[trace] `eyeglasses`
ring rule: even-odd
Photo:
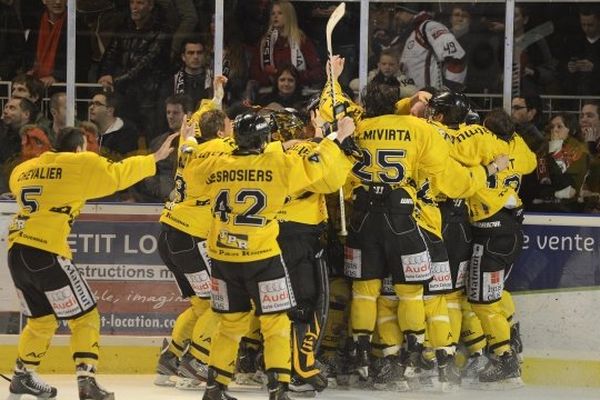
[[[512,108],[512,110],[519,111],[517,110],[527,109],[527,107],[526,106],[514,105],[510,108]]]
[[[98,101],[92,101],[88,104],[90,104],[90,106],[101,107],[99,106],[104,106],[106,107],[107,105]]]

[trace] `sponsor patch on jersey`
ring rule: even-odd
[[[293,304],[288,284],[288,281],[286,277],[276,279],[258,282],[261,310],[265,313],[283,311],[285,311],[291,308]]]
[[[21,290],[17,288],[15,288],[17,296],[18,299],[20,304],[22,313],[26,316],[31,317],[32,315],[31,311],[23,294]]]
[[[468,269],[469,261],[463,261],[459,263],[456,281],[456,288],[460,288],[465,287],[467,278],[467,273]]]
[[[361,254],[361,250],[352,248],[345,246],[344,249],[344,275],[351,278],[361,278],[362,274]]]
[[[211,280],[207,270],[202,270],[195,273],[189,273],[185,274],[186,278],[190,284],[192,288],[198,297],[205,298],[210,297],[211,293]]]
[[[75,265],[73,265],[72,261],[66,258],[58,256],[57,261],[70,281],[72,290],[83,310],[88,310],[94,307],[96,303],[96,300],[89,287],[83,278]]]
[[[387,295],[387,296],[396,294],[394,288],[393,281],[391,276],[389,276],[384,279],[383,279],[382,283],[381,294],[383,295]]]
[[[427,251],[422,251],[424,252],[401,256],[401,260],[404,272],[405,280],[408,282],[418,282],[427,280],[431,278],[431,263],[429,255]]]
[[[211,280],[211,299],[212,307],[217,310],[224,311],[229,311],[229,300],[228,296],[227,285],[225,281],[212,277]]]
[[[433,262],[431,265],[432,279],[429,283],[429,290],[432,292],[452,289],[452,277],[450,269],[450,265],[448,261],[442,262]]]
[[[481,287],[481,281],[480,283],[481,275],[481,261],[483,254],[484,250],[484,246],[480,244],[475,244],[473,247],[473,251],[470,266],[471,270],[469,274],[468,298],[473,301],[479,301],[479,295]]]
[[[484,301],[494,301],[500,299],[502,295],[504,284],[504,269],[499,271],[489,272],[483,272],[482,283],[482,296]]]
[[[206,240],[202,241],[198,241],[198,248],[201,256],[208,270],[209,275],[211,273],[212,261],[209,257],[207,247],[208,249],[208,244]]]
[[[61,288],[53,291],[46,291],[45,294],[53,310],[58,318],[70,318],[82,312],[82,310],[73,291],[70,286],[65,286]]]

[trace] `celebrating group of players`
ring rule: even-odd
[[[408,390],[419,382],[418,375],[437,366],[437,381],[444,392],[456,388],[469,371],[475,371],[480,385],[520,386],[518,325],[511,329],[514,306],[502,283],[521,247],[521,202],[518,196],[520,178],[534,169],[537,160],[514,130],[510,117],[502,110],[490,111],[482,125],[464,123],[471,116],[465,95],[445,90],[422,91],[410,99],[399,99],[399,88],[377,83],[368,84],[359,107],[344,95],[337,83],[344,59],[332,57],[332,75],[313,114],[315,137],[304,141],[293,138],[304,126],[289,112],[244,112],[232,122],[217,107],[220,82],[215,89],[216,99],[204,101],[198,111],[154,155],[133,157],[115,164],[85,150],[85,136],[71,127],[60,134],[57,148],[17,167],[9,183],[20,207],[9,232],[9,267],[28,320],[19,342],[18,358],[10,388],[14,400],[27,393],[44,399],[55,399],[57,390],[41,380],[34,372],[48,347],[59,318],[69,320],[81,400],[113,400],[115,395],[98,386],[94,377],[98,358],[99,318],[94,297],[74,264],[65,238],[85,201],[122,189],[154,172],[153,163],[169,155],[171,142],[179,135],[175,188],[162,213],[159,252],[191,306],[177,318],[170,342],[166,343],[158,361],[156,384],[189,388],[205,381],[203,400],[233,399],[226,390],[235,375],[256,377],[254,367],[264,370],[270,400],[286,400],[290,389],[322,391],[329,384],[348,384],[344,377],[380,389]],[[331,226],[346,215],[328,214],[341,188],[350,210],[344,248]],[[425,119],[412,115],[427,102]],[[468,359],[457,357],[461,345]]]

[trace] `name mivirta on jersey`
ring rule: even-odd
[[[233,182],[237,181],[258,182],[271,182],[273,177],[272,170],[243,169],[238,169],[234,170],[224,170],[216,171],[208,177],[206,183],[211,184],[217,182]]]
[[[58,167],[42,167],[24,171],[18,178],[18,182],[22,181],[36,179],[62,179],[62,168]]]
[[[376,129],[368,130],[359,135],[359,138],[363,140],[392,140],[411,141],[411,134],[409,130],[401,129],[392,129],[387,128],[383,129]]]

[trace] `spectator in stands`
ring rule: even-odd
[[[248,74],[249,63],[246,48],[242,41],[242,33],[237,23],[230,17],[224,21],[225,28],[223,42],[222,74],[227,78],[227,84],[225,88],[225,93],[224,100],[226,104],[231,104],[244,99],[249,73]],[[209,34],[206,42],[206,46],[210,55],[210,65],[214,64],[214,48],[213,50],[215,24],[213,15],[209,27]]]
[[[169,36],[159,13],[154,6],[154,0],[130,0],[130,16],[114,37],[103,56],[100,68],[100,76],[98,83],[102,84],[106,90],[114,91],[123,97],[124,101],[123,111],[140,127],[147,140],[157,135],[156,128],[158,124],[157,101],[160,86],[165,80],[169,64]]]
[[[305,98],[302,94],[299,84],[300,75],[297,69],[291,65],[280,67],[280,68],[275,78],[275,82],[273,85],[272,92],[261,97],[258,102],[261,106],[266,106],[270,104],[275,103],[282,107],[299,108],[299,104],[303,103]]]
[[[38,156],[44,152],[52,149],[52,144],[48,136],[44,131],[34,124],[27,124],[20,129],[21,147],[20,156],[18,160],[18,163],[25,161]]]
[[[205,46],[202,40],[198,36],[184,39],[180,54],[182,66],[180,70],[172,76],[168,83],[168,88],[167,93],[170,95],[185,95],[189,96],[194,107],[197,106],[202,99],[213,97],[210,93],[212,85],[213,73],[209,63]]]
[[[377,69],[370,71],[367,79],[367,83],[373,81],[388,84],[394,86],[399,86],[400,90],[400,98],[411,97],[417,90],[413,80],[403,75],[400,70],[399,61],[395,52],[391,49],[385,49],[380,52]],[[359,92],[359,83],[358,79],[354,79],[350,83],[349,87],[355,92]]]
[[[251,78],[256,81],[262,86],[267,86],[274,83],[276,77],[282,67],[291,64],[299,71],[299,85],[306,85],[320,84],[323,79],[323,67],[318,57],[315,46],[298,26],[296,12],[291,2],[287,0],[275,0],[272,5],[270,23],[267,31],[254,52],[251,64]]]
[[[600,11],[597,5],[581,6],[579,13],[579,20],[581,32],[571,38],[566,43],[560,53],[562,57],[561,64],[563,91],[566,93],[578,95],[598,95],[600,92]]]
[[[57,92],[51,96],[50,101],[49,108],[50,114],[52,117],[52,122],[51,129],[53,133],[52,137],[56,138],[58,134],[61,129],[67,126],[66,116],[67,112],[66,105],[66,92]],[[77,121],[74,125],[78,125]]]
[[[538,154],[537,179],[537,186],[535,192],[535,198],[529,210],[548,212],[582,212],[583,204],[578,201],[590,161],[587,146],[577,138],[579,129],[576,117],[566,113],[559,113],[552,118],[547,128],[547,140],[542,152]]]
[[[87,145],[86,150],[92,152],[99,153],[98,132],[98,127],[92,122],[87,121],[83,121],[79,123],[79,128],[83,133],[86,138]]]
[[[245,44],[249,47],[254,47],[260,41],[264,31],[264,27],[268,25],[270,17],[271,0],[247,0],[238,2],[235,12],[236,23],[240,28],[242,32],[242,37]]]
[[[66,0],[44,0],[45,9],[40,19],[38,27],[29,32],[25,57],[25,69],[28,73],[41,80],[46,87],[58,82],[66,82],[67,52],[67,35]],[[90,59],[89,45],[90,41],[87,31],[78,30],[76,39],[77,49],[76,78],[77,82],[86,82]],[[85,24],[77,24],[78,27],[85,27]]]
[[[134,197],[137,202],[164,202],[168,199],[170,194],[174,187],[174,179],[177,166],[177,152],[175,151],[167,158],[157,163],[155,175],[145,179],[134,186],[131,191]],[[150,152],[153,152],[160,147],[166,138],[170,135],[179,131],[186,115],[194,111],[190,96],[179,94],[169,97],[165,100],[166,116],[168,123],[168,131],[154,139],[150,145]],[[178,146],[178,140],[174,140],[174,146]]]
[[[11,98],[5,103],[0,124],[0,160],[0,168],[2,168],[0,176],[0,193],[4,193],[8,191],[8,178],[21,149],[21,142],[20,131],[23,126],[30,124],[37,117],[38,110],[34,103],[24,98]]]
[[[77,0],[77,10],[80,15],[83,22],[90,33],[90,68],[88,74],[88,82],[95,82],[98,80],[99,66],[103,55],[118,28],[123,24],[127,16],[116,7],[114,1],[110,0]]]
[[[525,31],[529,20],[528,8],[521,4],[515,5],[514,26],[513,87],[513,95],[526,95],[530,93],[545,93],[547,88],[556,83],[556,62],[552,56],[548,45],[543,34],[549,35],[553,31],[547,28],[547,32],[542,32],[546,26],[550,27],[549,23],[540,25],[535,31]]]
[[[522,137],[533,152],[537,153],[544,144],[544,137],[538,128],[542,114],[542,102],[540,97],[536,95],[531,95],[522,97],[514,97],[512,100],[512,119],[515,124],[516,132]]]
[[[26,98],[35,104],[40,108],[44,92],[44,85],[40,80],[30,75],[24,74],[19,74],[13,78],[11,84],[11,97],[22,98]]]
[[[4,81],[11,80],[15,75],[17,71],[21,66],[25,45],[25,32],[22,26],[21,21],[16,12],[13,0],[0,0],[0,80]]]
[[[412,2],[404,6],[396,6],[397,21],[401,24],[411,26],[411,30],[407,38],[401,53],[400,60],[405,75],[414,80],[416,87],[421,88],[428,86],[438,88],[446,86],[454,90],[462,90],[467,73],[466,66],[466,53],[454,35],[442,24],[432,19],[432,15],[424,11],[420,11]]]
[[[138,132],[136,128],[132,123],[125,119],[120,118],[120,107],[118,95],[111,93],[99,93],[93,96],[89,106],[89,120],[98,126],[99,140],[99,148],[103,155],[114,160],[118,160],[129,154],[138,150]]]
[[[580,139],[585,142],[588,146],[591,154],[597,154],[600,150],[600,146],[599,142],[600,136],[600,103],[597,101],[584,101],[579,117],[579,123],[581,128]]]
[[[530,149],[538,155],[543,153],[546,142],[543,135],[537,127],[542,114],[542,104],[540,96],[526,96],[522,97],[516,97],[512,99],[511,116],[515,126],[515,130],[524,140]],[[537,185],[537,179],[535,174],[523,175],[519,194],[524,204],[525,210],[529,210],[536,195]]]
[[[456,4],[451,9],[449,21],[450,29],[466,53],[467,74],[465,82],[465,91],[470,93],[499,92],[501,87],[501,79],[500,52],[503,48],[501,43],[493,33],[486,29],[476,16],[476,10],[474,6],[462,4]]]

